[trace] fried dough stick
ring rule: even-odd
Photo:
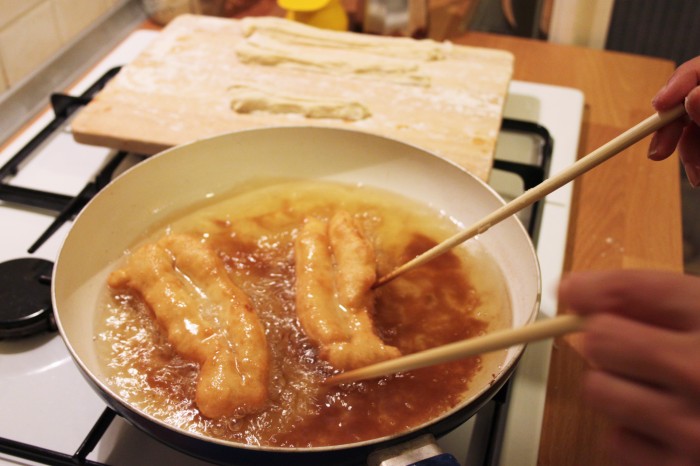
[[[319,356],[341,370],[352,369],[400,356],[398,348],[384,344],[375,331],[371,315],[373,311],[373,297],[371,288],[376,278],[374,250],[350,214],[340,210],[327,222],[314,218],[307,219],[295,242],[296,268],[296,310],[298,319],[307,336],[319,349]]]
[[[136,250],[127,260],[126,265],[109,276],[108,285],[115,289],[127,289],[139,294],[154,313],[157,322],[167,335],[167,339],[181,356],[200,363],[195,400],[200,411],[205,417],[238,416],[262,409],[268,401],[269,358],[264,329],[256,314],[250,298],[231,281],[221,260],[214,251],[192,236],[184,235],[170,235],[153,244],[148,244]]]

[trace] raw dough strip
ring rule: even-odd
[[[374,251],[349,212],[339,211],[327,222],[314,218],[308,218],[295,241],[296,269],[296,310],[299,321],[307,336],[319,350],[319,356],[340,370],[349,370],[400,356],[399,350],[384,343],[375,332],[371,315],[373,311],[373,297],[371,287],[376,278]]]
[[[281,18],[266,17],[250,18],[241,19],[244,36],[248,37],[256,33],[264,34],[283,43],[309,46],[359,50],[378,55],[407,58],[415,60],[429,61],[444,60],[448,58],[452,48],[452,44],[448,42],[439,42],[429,39],[417,40],[409,38],[368,36],[356,33],[324,30]]]
[[[268,112],[279,114],[299,114],[309,118],[320,118],[337,119],[349,121],[357,121],[370,117],[372,112],[359,102],[317,97],[300,97],[282,94],[272,90],[255,87],[243,84],[230,86],[229,90],[231,97],[231,108],[238,113]]]
[[[366,53],[343,50],[324,50],[295,47],[291,47],[273,40],[258,40],[255,35],[247,40],[240,42],[235,48],[239,62],[250,65],[275,66],[296,66],[301,68],[310,67],[317,71],[343,75],[352,74],[356,76],[375,79],[379,77],[397,83],[424,86],[430,86],[430,76],[420,72],[420,67],[415,61],[381,58]]]
[[[261,409],[268,403],[269,357],[264,328],[257,316],[249,297],[231,281],[222,261],[213,250],[194,237],[186,235],[172,235],[137,249],[127,260],[125,266],[113,272],[108,279],[108,285],[114,289],[125,289],[138,293],[152,311],[158,324],[165,332],[168,340],[182,357],[198,362],[200,366],[196,389],[195,401],[201,413],[206,417],[241,416]]]

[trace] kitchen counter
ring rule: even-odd
[[[646,157],[649,137],[575,181],[565,267],[565,271],[641,268],[683,271],[679,168],[677,156],[662,162],[651,162]],[[579,156],[584,156],[653,113],[650,100],[674,70],[674,64],[669,61],[626,54],[553,44],[534,40],[471,32],[453,39],[455,43],[509,50],[516,56],[514,79],[578,88],[585,94],[585,106]],[[579,353],[577,336],[556,339],[553,349],[538,466],[605,465],[611,463],[599,446],[606,424],[604,419],[588,409],[580,399],[580,385],[587,365]]]

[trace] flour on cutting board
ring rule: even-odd
[[[422,40],[386,37],[322,30],[276,18],[248,18],[241,20],[190,15],[182,15],[167,25],[149,47],[123,69],[73,121],[73,133],[77,141],[149,154],[180,144],[226,132],[263,127],[297,125],[333,127],[370,132],[412,144],[454,161],[485,181],[489,177],[507,89],[512,75],[513,57],[508,52]]]
[[[327,73],[346,74],[373,79],[388,79],[394,82],[416,85],[426,86],[430,84],[430,78],[426,75],[420,73],[419,65],[412,61],[404,59],[381,58],[375,55],[364,52],[349,51],[327,48],[295,47],[280,43],[267,40],[259,40],[256,35],[242,41],[236,48],[237,56],[242,63],[250,65],[307,67],[319,72]]]

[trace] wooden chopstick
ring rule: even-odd
[[[682,104],[666,112],[654,114],[579,160],[566,169],[529,190],[480,220],[468,228],[443,241],[434,247],[391,271],[378,279],[373,288],[375,288],[387,283],[403,273],[427,262],[469,239],[488,230],[489,228],[525,208],[562,186],[664,126],[682,116],[686,112]]]
[[[495,332],[482,336],[456,342],[357,369],[334,375],[325,380],[324,385],[335,385],[384,376],[396,373],[447,362],[535,341],[559,336],[581,330],[585,318],[575,315],[563,315],[513,329],[508,329]]]

